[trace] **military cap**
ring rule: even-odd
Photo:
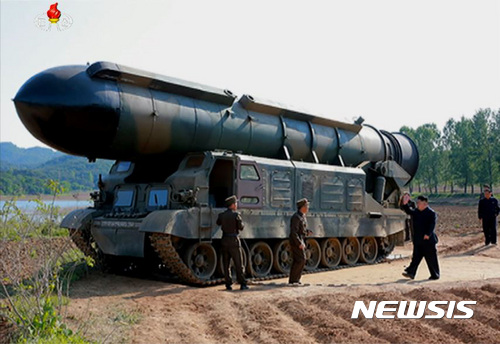
[[[237,202],[238,200],[236,196],[234,195],[231,196],[225,199],[226,206],[228,207]]]
[[[297,208],[301,208],[306,205],[309,205],[309,201],[305,198],[302,199],[300,199],[300,200],[296,202]]]

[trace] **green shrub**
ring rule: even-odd
[[[79,333],[75,333],[64,324],[61,316],[63,307],[67,306],[69,302],[67,296],[70,283],[83,274],[82,270],[93,263],[73,246],[67,230],[59,228],[60,211],[53,203],[47,204],[38,199],[34,200],[36,204],[36,212],[28,214],[18,207],[15,200],[6,201],[0,212],[0,249],[0,270],[2,274],[0,298],[0,318],[5,318],[15,327],[11,340],[20,343],[89,343]],[[50,186],[55,199],[64,190],[60,185],[52,180]]]

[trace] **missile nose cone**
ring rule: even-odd
[[[20,89],[13,100],[19,117],[25,126],[37,139],[54,148],[72,154],[93,157],[97,151],[105,151],[111,144],[117,130],[119,115],[119,96],[116,84],[103,80],[94,80],[87,74],[85,66],[65,66],[46,70],[30,78]]]

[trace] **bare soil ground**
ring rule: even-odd
[[[435,206],[439,216],[438,234],[442,278],[438,281],[427,281],[429,274],[424,261],[420,267],[415,280],[404,279],[401,275],[403,268],[410,263],[411,244],[396,248],[395,253],[404,258],[392,260],[380,264],[302,276],[303,287],[288,287],[285,279],[254,284],[249,291],[225,291],[223,285],[203,289],[168,283],[100,273],[95,272],[73,284],[70,304],[64,317],[75,328],[81,328],[87,337],[100,342],[121,343],[351,343],[500,343],[500,247],[483,247],[483,235],[477,219],[475,207],[455,206]],[[449,301],[472,300],[478,303],[470,308],[475,311],[473,319],[429,319],[413,320],[391,319],[350,319],[355,300],[390,300]]]

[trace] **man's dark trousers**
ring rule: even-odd
[[[484,235],[485,237],[485,243],[486,245],[491,244],[489,243],[496,244],[497,242],[497,223],[496,218],[492,218],[490,219],[484,218],[482,221]]]
[[[290,283],[294,283],[299,282],[306,262],[306,259],[305,250],[302,250],[297,247],[291,247],[292,251],[292,255],[293,261],[290,272],[289,281]]]
[[[406,272],[414,277],[416,275],[417,269],[422,259],[425,258],[431,277],[432,278],[439,278],[440,274],[438,261],[437,254],[436,244],[429,242],[424,242],[422,243],[414,244],[412,260],[408,268],[406,268]]]
[[[241,285],[245,285],[246,283],[245,277],[243,276],[243,272],[240,241],[236,236],[230,237],[223,236],[221,243],[223,262],[225,281],[226,286],[230,286],[232,283],[232,277],[230,271],[230,260],[233,260],[237,276],[238,283]]]

